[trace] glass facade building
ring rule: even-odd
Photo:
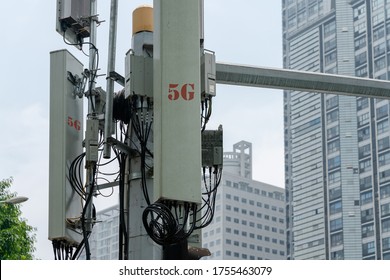
[[[289,91],[284,92],[285,159],[287,234],[287,259],[390,259],[390,163],[389,100],[358,98],[347,96]],[[285,68],[381,79],[390,79],[390,0],[283,0],[283,47]]]

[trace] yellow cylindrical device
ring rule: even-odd
[[[146,31],[153,32],[153,7],[149,5],[144,5],[135,9],[133,12],[132,18],[133,20],[132,24],[133,28],[133,35],[140,32]]]

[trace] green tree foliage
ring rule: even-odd
[[[4,203],[0,203],[0,260],[29,260],[33,259],[33,253],[35,250],[34,244],[36,239],[35,234],[35,228],[28,225],[26,220],[21,217],[20,206]],[[12,177],[11,179],[0,180],[0,202],[16,196],[16,193],[11,193],[9,189],[10,189],[12,182]]]

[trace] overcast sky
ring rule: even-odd
[[[18,1],[3,1],[0,22],[2,33],[0,52],[1,73],[0,78],[0,115],[0,179],[14,177],[13,190],[22,196],[26,196],[30,199],[22,205],[23,217],[27,219],[29,224],[37,228],[37,239],[35,257],[39,259],[53,259],[52,247],[48,239],[48,199],[49,117],[49,52],[66,48],[88,66],[88,58],[74,48],[66,46],[61,37],[55,30],[55,0],[20,0]],[[260,181],[282,187],[284,182],[283,141],[283,115],[282,92],[277,90],[238,87],[218,85],[209,129],[216,129],[220,123],[224,128],[224,151],[231,151],[234,143],[245,140],[253,143],[253,155],[254,179]],[[257,0],[205,0],[205,48],[215,51],[218,62],[228,62],[282,68],[282,44],[281,1]],[[131,44],[131,12],[141,4],[153,4],[152,0],[119,0],[119,7],[116,70],[124,76],[124,57]],[[98,12],[100,20],[106,20],[98,29],[98,40],[97,45],[100,55],[100,67],[104,75],[107,63],[107,55],[110,0],[98,0]],[[98,85],[105,87],[105,77],[98,79]]]

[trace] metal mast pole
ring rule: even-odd
[[[110,158],[111,154],[110,144],[106,142],[109,136],[110,137],[112,133],[112,126],[113,104],[114,81],[111,76],[113,71],[115,70],[116,44],[117,30],[118,0],[111,0],[110,22],[109,39],[108,55],[107,78],[106,103],[105,108],[105,114],[104,137],[104,145],[103,158]]]
[[[97,57],[96,40],[97,26],[96,22],[97,6],[97,0],[91,0],[90,7],[91,7],[90,36],[89,63],[90,75],[90,79],[88,105],[88,120],[92,120],[96,118],[94,110],[95,108],[95,99],[92,92],[95,87],[95,81],[97,74]],[[86,259],[89,260],[90,258],[90,252],[89,248],[88,237],[92,231],[92,211],[93,199],[94,175],[94,171],[96,163],[95,161],[89,161],[87,154],[86,169],[86,201],[85,208],[83,212],[84,226],[84,238],[86,249]],[[88,131],[88,123],[86,128]]]

